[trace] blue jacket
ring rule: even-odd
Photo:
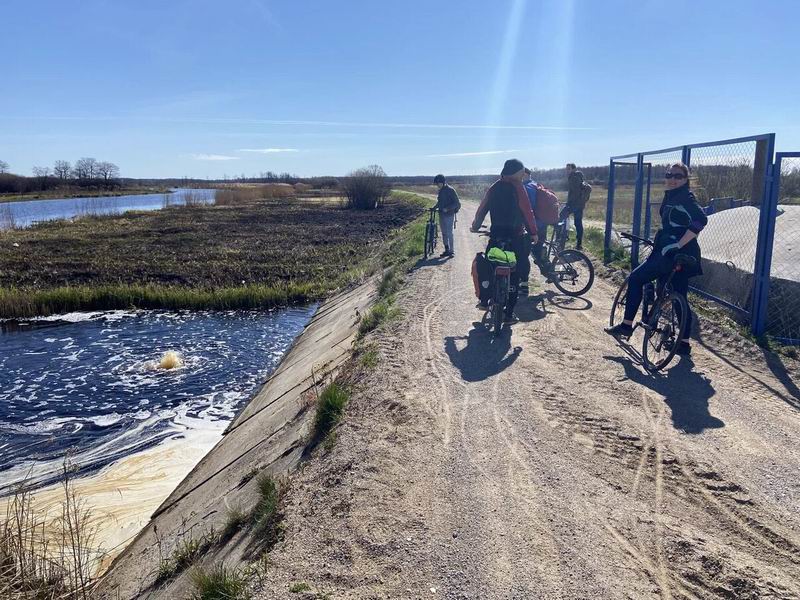
[[[523,186],[528,196],[531,207],[535,217],[536,213],[535,206],[536,208],[536,200],[537,190],[535,181],[531,179],[531,181],[524,183]],[[544,232],[547,225],[543,222],[536,218],[535,218],[537,229],[539,232]]]

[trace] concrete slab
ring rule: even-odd
[[[156,511],[149,523],[112,564],[98,586],[95,597],[102,599],[155,598],[184,598],[188,589],[184,576],[159,587],[154,586],[157,564],[172,553],[181,539],[198,539],[206,532],[222,530],[229,509],[236,506],[248,510],[258,501],[255,480],[245,481],[242,477],[255,468],[278,476],[291,470],[300,462],[313,419],[313,410],[309,410],[317,392],[330,381],[345,360],[356,335],[360,316],[366,312],[377,296],[377,280],[373,278],[366,283],[333,298],[323,304],[272,376],[229,426],[224,437],[195,467]],[[237,560],[254,550],[242,542],[210,549],[203,560],[214,561],[222,555]]]

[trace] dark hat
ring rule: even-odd
[[[436,184],[441,183],[445,183],[446,180],[444,175],[442,174],[437,174],[434,178],[434,183]]]
[[[501,176],[508,176],[518,172],[524,168],[523,164],[520,160],[516,159],[510,159],[504,162],[504,166],[501,172]]]

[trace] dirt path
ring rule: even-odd
[[[376,338],[382,360],[353,401],[332,452],[310,462],[297,477],[287,506],[287,539],[271,553],[271,566],[258,598],[286,598],[290,584],[304,582],[333,598],[800,598],[800,392],[791,378],[748,345],[742,349],[708,333],[690,360],[678,361],[665,376],[649,376],[601,328],[606,322],[614,287],[599,278],[585,299],[568,299],[543,282],[517,305],[520,322],[495,339],[480,326],[469,276],[470,262],[482,242],[467,229],[475,204],[466,203],[456,232],[457,258],[446,262],[433,261],[414,272],[399,300],[405,317]]]

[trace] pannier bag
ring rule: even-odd
[[[472,264],[472,274],[475,293],[481,304],[487,304],[492,295],[492,282],[494,266],[486,257],[482,252],[476,254],[475,258]]]
[[[488,260],[497,263],[501,263],[505,266],[516,267],[516,254],[512,251],[505,251],[497,247],[493,247],[488,250],[487,256]]]

